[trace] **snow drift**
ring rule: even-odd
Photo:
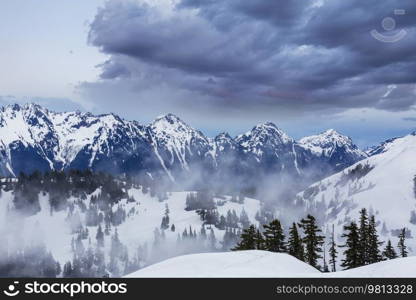
[[[309,265],[287,254],[255,250],[248,251],[229,252],[219,253],[207,253],[187,255],[176,257],[150,266],[125,276],[129,278],[143,278],[168,277],[181,278],[207,277],[222,278],[226,277],[241,278],[245,277],[268,278],[273,277],[277,278],[282,277],[351,277],[404,277],[409,278],[416,277],[416,257],[399,258],[349,270],[342,271],[331,273],[322,273]]]
[[[250,251],[227,252],[221,253],[209,253],[195,254],[176,257],[148,267],[128,275],[125,277],[224,277],[304,277],[310,274],[319,273],[319,271],[307,264],[287,254],[281,254],[257,250]]]

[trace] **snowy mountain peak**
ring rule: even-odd
[[[250,131],[236,138],[237,142],[244,147],[249,149],[253,149],[258,148],[264,146],[273,146],[273,147],[281,145],[290,144],[294,142],[287,134],[277,127],[274,123],[270,122],[265,122],[257,125]]]
[[[365,153],[359,149],[353,142],[350,137],[343,135],[339,133],[334,129],[330,129],[320,134],[306,137],[299,140],[299,144],[304,147],[315,153],[321,153],[326,156],[331,155],[336,148],[343,148],[347,151],[355,154],[359,156],[366,157]]]
[[[232,140],[232,138],[227,132],[223,132],[219,134],[215,137],[215,141],[221,141],[228,140]]]
[[[186,123],[180,119],[180,118],[173,114],[170,113],[165,115],[157,117],[155,120],[149,127],[154,134],[159,137],[164,137],[168,139],[174,139],[178,138],[184,140],[182,139],[186,139],[199,138],[208,141],[203,134]]]
[[[157,117],[153,123],[161,123],[166,122],[172,125],[176,123],[181,124],[186,124],[184,125],[189,126],[177,116],[171,113],[166,113],[168,114],[161,115]]]
[[[298,144],[304,149],[325,160],[327,164],[331,165],[334,169],[338,171],[350,165],[367,157],[368,155],[362,151],[355,145],[350,137],[340,134],[335,129],[330,129],[320,134],[306,137],[299,140]]]

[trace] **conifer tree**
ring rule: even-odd
[[[392,259],[397,258],[397,255],[395,250],[390,240],[388,240],[388,241],[385,248],[382,253],[384,259]]]
[[[277,218],[267,225],[263,225],[264,229],[264,233],[265,245],[266,250],[273,252],[286,252],[285,237],[280,221]]]
[[[302,240],[305,246],[305,261],[309,263],[312,266],[319,269],[320,268],[317,262],[319,258],[323,258],[320,254],[322,251],[322,246],[324,242],[324,236],[318,234],[321,231],[316,224],[316,220],[312,215],[308,215],[308,216],[300,221],[299,227],[303,229],[304,233],[304,237]]]
[[[361,265],[361,259],[359,249],[360,239],[357,225],[355,222],[351,222],[350,225],[344,226],[344,230],[347,231],[341,236],[346,239],[345,245],[340,246],[347,249],[343,252],[345,257],[342,261],[341,266],[345,268],[345,269],[349,269],[357,267]]]
[[[326,261],[326,251],[325,244],[323,244],[323,272],[327,273],[329,272],[329,268]]]
[[[211,227],[209,238],[208,236],[209,244],[211,249],[214,250],[216,249],[216,238],[214,232],[214,231]]]
[[[288,253],[293,256],[299,259],[300,260],[304,261],[304,250],[301,238],[298,232],[296,223],[293,223],[292,228],[291,226],[289,230],[288,249]]]
[[[267,250],[265,240],[263,234],[257,228],[255,236],[255,249],[262,250]]]
[[[63,269],[63,276],[64,278],[68,278],[72,277],[72,265],[70,261],[69,261],[65,263]]]
[[[102,230],[101,225],[98,226],[96,237],[97,242],[97,246],[99,247],[104,247],[104,234]]]
[[[404,228],[401,231],[400,235],[399,233],[399,241],[398,243],[399,253],[401,257],[407,257],[408,255],[407,247],[405,243],[406,235],[406,228]]]
[[[376,223],[374,215],[372,215],[369,220],[368,227],[368,243],[367,247],[368,251],[367,257],[368,261],[367,261],[369,264],[379,262],[383,259],[382,258],[379,248],[379,246],[383,244],[383,242],[380,242],[376,227]]]
[[[243,230],[243,232],[241,235],[241,241],[237,244],[235,248],[231,249],[234,251],[241,250],[251,250],[256,249],[256,229],[254,225],[250,225],[249,228]]]
[[[362,208],[360,212],[360,217],[359,238],[358,250],[359,256],[359,264],[360,266],[368,264],[369,260],[368,256],[369,252],[368,245],[369,247],[369,241],[368,234],[369,230],[368,225],[368,216],[366,208]]]
[[[335,241],[335,239],[334,224],[332,227],[332,231],[330,245],[329,253],[330,257],[329,263],[331,267],[331,271],[334,272],[336,272],[336,261],[338,252],[337,249]]]
[[[206,240],[207,236],[206,232],[205,227],[203,224],[201,227],[200,233],[200,237],[202,240]]]

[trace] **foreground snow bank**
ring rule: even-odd
[[[384,277],[407,278],[416,278],[416,257],[398,258],[393,260],[385,261],[349,270],[332,273],[326,273],[324,277]]]
[[[206,253],[187,255],[176,257],[150,266],[128,275],[126,277],[194,277],[214,277],[218,278],[227,277],[256,277],[260,278],[271,277],[383,277],[416,277],[416,257],[400,258],[382,262],[354,269],[332,273],[322,273],[309,265],[289,255],[280,253],[275,253],[264,251],[252,250],[250,251],[227,252],[221,253]]]
[[[321,272],[289,255],[256,250],[251,251],[226,252],[222,253],[205,253],[188,255],[176,257],[150,266],[128,275],[125,277],[305,277],[312,274]]]

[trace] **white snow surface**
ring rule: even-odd
[[[319,271],[312,267],[287,254],[280,254],[264,251],[254,250],[245,251],[214,253],[204,253],[180,256],[155,264],[128,275],[125,277],[216,277],[220,278],[225,277],[304,277],[308,274],[320,273]]]
[[[175,247],[178,234],[182,234],[185,229],[189,230],[190,226],[199,234],[203,222],[195,211],[185,211],[186,203],[186,195],[190,192],[176,192],[168,193],[168,198],[162,202],[148,193],[144,194],[141,189],[133,188],[128,190],[129,196],[133,196],[136,202],[127,202],[126,198],[113,206],[114,211],[119,205],[123,206],[127,214],[134,208],[135,213],[127,216],[126,221],[117,227],[120,240],[127,248],[130,256],[135,255],[139,246],[147,245],[150,252],[154,239],[154,231],[157,227],[160,231],[161,221],[165,211],[165,206],[168,205],[169,211],[170,225],[175,224],[175,233],[169,229],[165,230],[165,240],[168,247]],[[41,207],[41,211],[29,218],[7,218],[7,210],[13,206],[13,197],[12,192],[3,191],[0,198],[0,232],[9,232],[14,237],[19,236],[20,243],[30,243],[40,238],[45,242],[47,249],[51,250],[54,257],[62,264],[72,259],[73,255],[71,251],[71,239],[77,235],[71,234],[69,225],[66,220],[68,212],[64,211],[51,213],[49,202],[49,195],[38,194]],[[246,197],[243,204],[230,201],[232,196],[224,196],[225,199],[214,197],[214,201],[224,202],[217,207],[219,214],[226,216],[228,210],[235,210],[238,217],[244,209],[251,223],[259,225],[254,216],[260,210],[260,201]],[[217,248],[221,247],[220,241],[222,241],[225,231],[212,226],[217,242]],[[96,234],[98,226],[87,226],[93,248],[96,244]],[[110,250],[111,236],[105,236],[105,250],[107,254]],[[85,227],[85,214],[76,208],[80,215]],[[88,207],[91,196],[89,194],[84,204]],[[84,240],[84,246],[88,248],[88,240]],[[210,232],[209,226],[205,226],[208,235]],[[115,234],[113,228],[111,234]],[[97,190],[93,195],[100,191]]]
[[[416,257],[399,258],[349,270],[341,271],[330,273],[322,273],[309,265],[287,254],[270,252],[257,250],[215,253],[206,253],[186,255],[173,258],[164,261],[147,267],[125,276],[131,278],[153,278],[157,277],[178,278],[190,278],[201,277],[222,278],[226,277],[239,278],[245,277],[266,278],[271,278],[287,277],[291,278],[314,277],[321,277],[325,278],[332,277],[357,277],[361,278],[370,277],[381,277],[412,278],[416,277]]]
[[[416,175],[416,166],[414,162],[416,155],[416,136],[409,135],[395,140],[385,146],[384,152],[365,159],[338,173],[312,185],[307,189],[297,195],[296,202],[307,212],[319,217],[325,224],[324,232],[328,237],[334,223],[336,235],[339,241],[343,230],[343,226],[354,220],[358,222],[359,212],[362,208],[367,208],[370,215],[374,215],[378,224],[377,228],[382,241],[392,240],[393,246],[397,245],[397,233],[399,229],[406,227],[409,235],[406,241],[409,252],[414,253],[416,249],[415,237],[416,233],[416,195],[414,179]],[[352,170],[356,170],[358,165],[368,166],[372,169],[366,174],[358,178],[347,179]]]

